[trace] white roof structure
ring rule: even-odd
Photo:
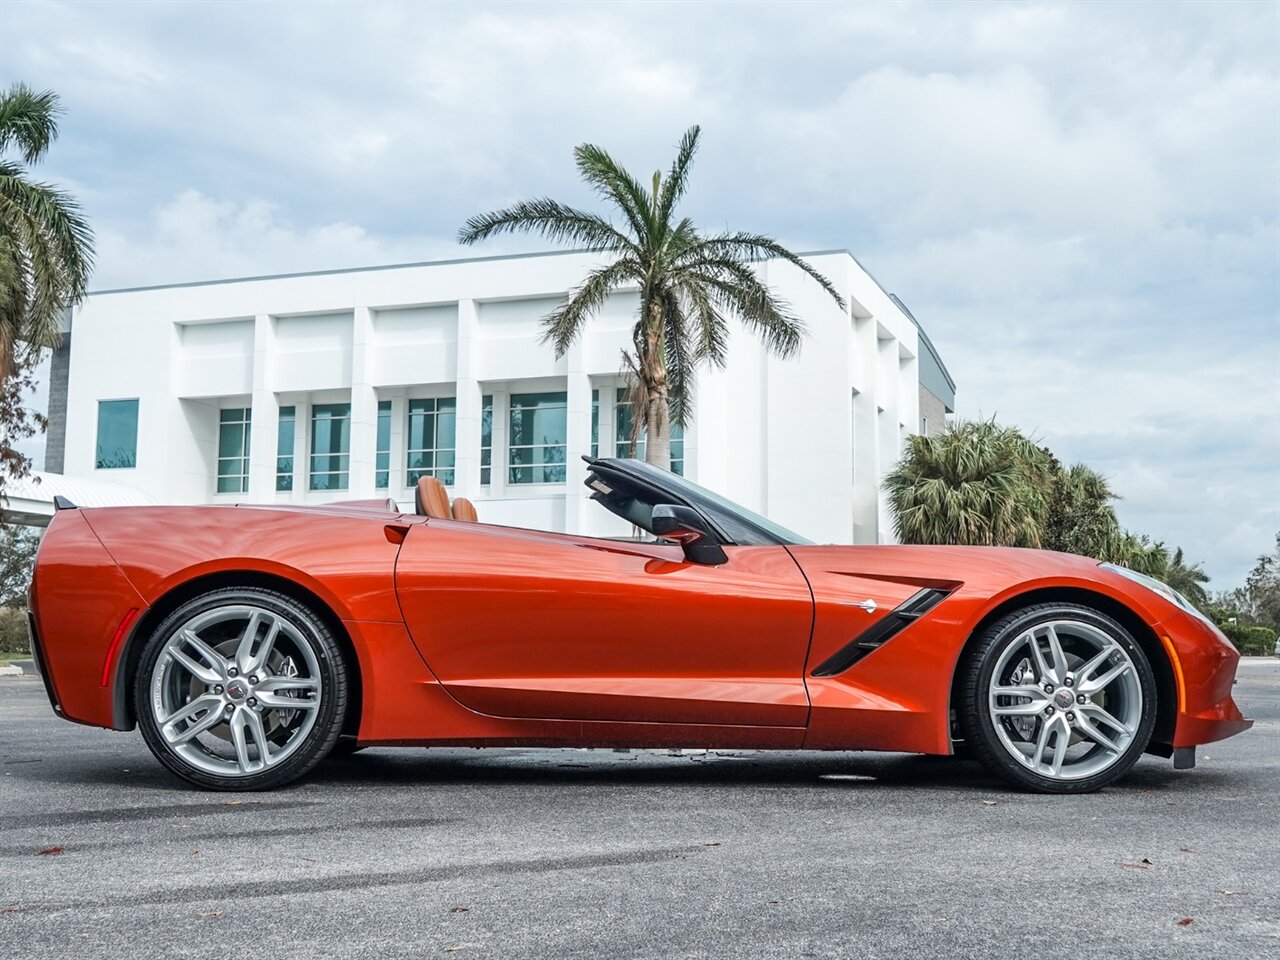
[[[56,474],[34,471],[26,477],[6,481],[0,501],[0,518],[3,522],[42,527],[47,526],[55,511],[53,501],[55,496],[62,496],[77,506],[96,507],[148,505],[153,503],[152,499],[132,486],[104,480],[77,478]]]

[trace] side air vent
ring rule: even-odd
[[[813,677],[829,677],[843,673],[863,658],[878,649],[934,607],[948,595],[948,591],[931,588],[926,588],[916,593],[833,654],[812,671]]]

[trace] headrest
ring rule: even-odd
[[[449,500],[446,489],[440,481],[432,476],[427,475],[420,478],[415,489],[415,507],[417,515],[440,519],[451,519],[452,515],[450,511]]]
[[[478,521],[478,516],[477,511],[474,505],[469,499],[462,497],[458,497],[453,500],[452,507],[452,516],[454,520],[475,522]]]

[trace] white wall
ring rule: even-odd
[[[457,396],[458,408],[457,482],[451,493],[475,500],[485,521],[613,535],[627,531],[587,498],[578,454],[589,452],[592,388],[601,390],[601,453],[612,454],[612,398],[635,319],[636,293],[614,294],[565,358],[540,342],[542,317],[600,261],[593,254],[567,254],[464,261],[92,294],[73,317],[65,460],[67,474],[130,483],[158,502],[196,503],[217,500],[317,502],[389,495],[409,504],[413,494],[404,484],[404,436],[408,397]],[[805,322],[809,332],[798,357],[786,361],[769,355],[753,335],[734,325],[726,369],[703,371],[698,380],[694,418],[685,435],[686,475],[820,542],[874,542],[888,539],[887,518],[876,488],[897,458],[903,432],[918,430],[918,329],[847,253],[808,256],[849,301],[843,311],[795,266],[777,261],[757,266],[762,278]],[[510,485],[496,465],[491,486],[480,486],[480,397],[491,394],[500,399],[513,391],[564,390],[569,394],[568,476],[564,484]],[[306,473],[310,404],[349,401],[352,405],[351,487],[342,493],[308,491]],[[254,409],[249,493],[215,495],[218,410],[233,405]],[[140,398],[137,467],[126,470],[94,469],[98,400],[129,397]],[[281,405],[298,408],[294,491],[275,491],[276,423]],[[391,489],[374,489],[377,401],[392,400]],[[500,466],[506,425],[495,416],[494,452]]]

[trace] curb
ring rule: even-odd
[[[34,661],[30,659],[16,660],[0,663],[0,676],[40,676],[35,667]]]

